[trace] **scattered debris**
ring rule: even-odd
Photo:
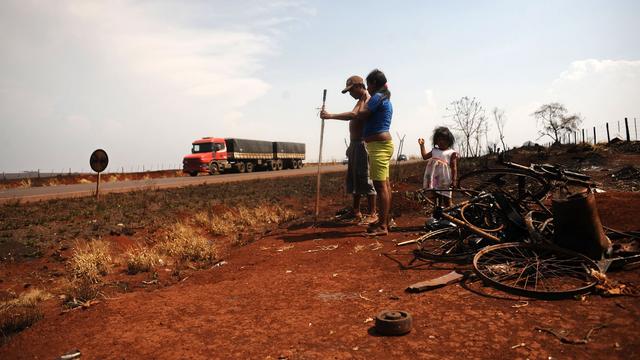
[[[612,174],[611,173],[611,177],[616,179],[623,180],[640,180],[640,169],[637,168],[631,165],[630,166],[626,166],[617,171]]]
[[[365,325],[367,323],[372,322],[375,320],[372,318],[368,318],[364,320]]]
[[[527,301],[520,301],[516,304],[512,305],[512,308],[518,308],[525,307],[529,305],[529,302]]]
[[[333,244],[335,245],[319,246],[318,248],[305,251],[307,253],[322,251],[330,251],[334,250],[338,248],[338,244]]]
[[[407,287],[406,291],[411,292],[419,292],[436,289],[459,281],[465,276],[453,270],[452,272],[434,279],[424,281],[413,284]]]
[[[147,285],[158,284],[158,280],[156,279],[152,279],[154,280],[150,280],[148,281],[144,280],[141,282],[145,285]]]
[[[535,327],[535,329],[542,332],[546,332],[553,335],[559,339],[562,343],[573,344],[587,344],[591,340],[590,338],[593,332],[600,329],[607,327],[606,323],[594,327],[589,330],[584,338],[580,339],[574,339],[567,337],[568,333],[566,330],[557,330],[550,328]]]
[[[290,249],[294,248],[294,245],[287,245],[289,246],[284,246],[276,250],[278,252],[283,252]]]
[[[603,296],[611,296],[638,295],[638,290],[621,282],[614,281],[609,279],[604,273],[591,269],[591,275],[598,280],[598,284],[596,285],[596,289],[599,294]]]
[[[521,344],[517,344],[511,347],[511,349],[515,349],[521,347],[526,347],[526,344],[524,343],[519,343]]]
[[[77,359],[81,357],[81,353],[80,350],[76,349],[77,350],[73,350],[62,355],[57,359],[59,360],[68,360]]]
[[[359,297],[365,300],[370,301],[374,301],[360,294],[358,294]]]

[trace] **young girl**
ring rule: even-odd
[[[427,153],[424,145],[425,141],[421,137],[418,141],[423,159],[428,160],[425,171],[423,181],[423,188],[428,189],[437,189],[434,195],[436,206],[443,206],[447,207],[452,205],[452,192],[446,189],[457,187],[457,165],[458,155],[456,151],[452,149],[455,139],[452,133],[445,127],[439,127],[434,130],[432,139],[433,147],[431,151]]]

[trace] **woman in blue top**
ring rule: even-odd
[[[379,199],[380,216],[378,222],[368,228],[367,232],[373,235],[388,235],[391,201],[391,189],[389,179],[389,167],[394,149],[391,135],[389,131],[392,118],[393,110],[390,100],[391,93],[388,89],[386,77],[382,71],[375,69],[366,77],[367,88],[371,96],[367,104],[356,112],[338,114],[345,119],[365,119],[363,135],[369,153],[370,171],[370,176],[374,183]],[[320,116],[324,119],[330,119],[337,114],[332,114],[322,111]]]

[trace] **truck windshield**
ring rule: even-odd
[[[213,143],[200,143],[198,144],[193,144],[192,153],[203,153],[212,152],[213,150]]]

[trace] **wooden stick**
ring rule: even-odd
[[[318,163],[317,175],[316,194],[315,219],[316,224],[317,223],[319,215],[320,190],[320,185],[322,156],[322,155],[324,128],[325,122],[323,118],[321,121],[321,128],[320,141]],[[323,111],[325,107],[326,97],[327,91],[325,88],[323,91],[323,98],[321,111]]]

